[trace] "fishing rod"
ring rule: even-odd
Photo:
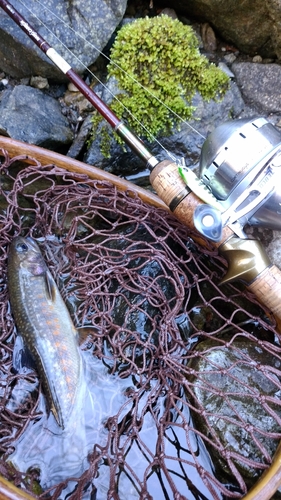
[[[247,238],[243,228],[246,223],[281,229],[281,222],[279,214],[280,197],[276,191],[279,160],[281,153],[281,135],[274,126],[264,119],[234,121],[227,125],[222,125],[209,135],[202,148],[200,167],[201,173],[200,179],[189,169],[169,160],[159,161],[145,146],[141,140],[124,124],[71,67],[68,63],[26,20],[7,0],[0,0],[0,6],[80,91],[105,119],[119,136],[144,163],[150,171],[150,181],[157,194],[179,220],[190,229],[197,231],[199,241],[204,242],[202,236],[210,240],[228,262],[228,270],[223,283],[239,279],[246,285],[247,289],[254,293],[259,301],[271,310],[277,319],[281,321],[281,271],[271,263],[259,241]]]

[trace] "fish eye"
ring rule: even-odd
[[[24,243],[18,243],[16,247],[17,251],[22,253],[23,252],[29,251],[28,250],[28,246]]]

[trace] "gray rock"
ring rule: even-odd
[[[86,68],[82,65],[88,66],[94,62],[98,56],[100,51],[104,48],[123,16],[126,8],[127,0],[76,0],[45,0],[43,10],[40,3],[32,2],[29,8],[33,15],[27,9],[23,9],[21,2],[14,0],[13,5],[40,34],[52,46],[63,56],[76,71],[81,72]],[[38,75],[56,80],[64,78],[62,74],[41,51],[4,11],[0,8],[0,69],[17,78],[34,75]],[[71,50],[76,57],[72,56],[67,49]],[[59,43],[57,36],[65,46]],[[39,23],[39,17],[44,24]],[[50,33],[55,33],[56,37]],[[76,58],[80,59],[79,63]]]
[[[212,428],[212,439],[216,441],[218,448],[210,446],[210,452],[213,459],[222,474],[232,474],[229,468],[231,463],[234,463],[249,488],[255,482],[261,473],[258,464],[266,462],[265,455],[273,456],[278,444],[277,440],[272,438],[272,434],[280,432],[279,420],[281,415],[280,407],[277,403],[280,398],[280,383],[278,377],[280,366],[279,356],[274,356],[273,352],[246,338],[238,337],[227,345],[220,344],[218,340],[212,339],[206,340],[198,344],[196,348],[198,355],[193,357],[190,366],[197,374],[189,381],[194,383],[194,389],[195,405],[201,409],[194,415],[198,428],[204,435],[209,435]],[[257,465],[253,466],[254,461]]]
[[[20,85],[11,90],[4,91],[0,105],[0,134],[8,136],[21,141],[59,151],[71,142],[73,138],[67,119],[62,115],[59,103],[53,98],[45,94],[40,90],[30,87]]]
[[[235,62],[232,66],[232,70],[235,75],[237,83],[241,90],[244,100],[250,105],[255,107],[261,114],[280,113],[281,111],[280,87],[281,69],[279,64],[265,64],[242,62],[241,63]]]
[[[242,1],[218,0],[173,0],[173,8],[179,13],[188,16],[194,17],[201,21],[210,23],[217,33],[224,39],[232,43],[240,50],[245,53],[255,55],[257,52],[264,57],[272,57],[276,55],[280,60],[281,56],[281,5],[280,0],[246,0]],[[170,5],[170,0],[165,0],[164,5]]]
[[[89,115],[88,115],[82,124],[82,125],[78,133],[70,147],[67,153],[67,156],[74,158],[78,158],[85,147],[85,144],[89,136],[92,126],[91,120],[91,116]]]

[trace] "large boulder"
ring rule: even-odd
[[[6,90],[2,97],[0,105],[0,134],[11,137],[18,140],[58,151],[63,152],[73,139],[73,135],[70,129],[68,121],[62,114],[59,103],[53,97],[46,95],[41,91],[27,86],[19,85],[12,90]]]
[[[258,53],[264,57],[272,57],[276,56],[281,59],[281,0],[244,0],[243,2],[235,0],[173,0],[173,8],[183,15],[191,16],[201,21],[207,21],[212,24],[218,34],[224,39],[234,44],[240,51],[253,55]],[[171,5],[171,0],[164,0],[167,6]]]
[[[257,109],[259,113],[266,115],[273,113],[280,114],[281,110],[280,92],[281,66],[278,64],[255,64],[248,62],[235,62],[232,66],[232,70],[235,75],[237,84],[241,90],[244,99],[247,104]]]
[[[29,10],[23,8],[21,2],[14,0],[13,5],[39,34],[65,58],[76,71],[83,72],[85,68],[83,65],[88,66],[94,62],[107,43],[115,29],[122,19],[126,8],[127,0],[77,0],[44,0],[44,10],[40,3],[34,2],[29,6]],[[63,78],[62,74],[41,51],[4,11],[0,8],[0,69],[16,78],[28,77],[32,75],[38,75],[57,80]],[[80,61],[70,54],[67,49],[71,50]],[[58,42],[58,37],[62,43]]]

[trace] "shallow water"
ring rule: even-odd
[[[97,477],[93,480],[96,500],[104,500],[108,498],[111,480],[109,463],[102,456],[102,448],[108,446],[109,433],[107,429],[108,419],[117,416],[116,422],[121,422],[131,418],[134,403],[129,394],[136,389],[136,381],[132,376],[123,379],[116,375],[109,374],[107,368],[102,361],[96,358],[90,351],[82,351],[85,373],[85,384],[81,387],[78,401],[65,430],[60,429],[51,413],[48,417],[42,394],[36,412],[38,417],[30,423],[21,438],[14,445],[16,451],[8,458],[17,469],[23,471],[40,470],[40,485],[44,490],[69,478],[78,478],[89,468],[88,454],[92,452],[95,444],[100,448],[101,453]],[[112,450],[112,460],[117,460],[118,470],[115,481],[120,499],[140,499],[140,485],[157,452],[159,438],[155,424],[154,414],[146,411],[136,440],[132,440],[125,432],[119,435],[118,443],[109,443]],[[213,499],[195,468],[191,452],[198,456],[206,469],[212,474],[211,461],[203,444],[194,433],[189,433],[189,450],[182,444],[187,442],[185,431],[181,426],[182,420],[177,413],[174,422],[167,426],[163,440],[162,454],[166,456],[164,466],[173,471],[173,476],[179,492],[186,496],[187,485],[189,481],[196,496],[189,491],[188,499]],[[148,477],[147,488],[152,498],[158,500],[172,498],[172,491],[164,472],[162,467],[153,467]],[[134,410],[135,415],[140,417],[150,395],[151,385],[150,390],[144,391],[138,401],[138,408]],[[76,488],[75,481],[70,481],[59,497],[63,500]],[[165,394],[157,402],[159,415],[165,411]],[[186,408],[182,407],[184,418],[190,421],[190,415],[186,415]],[[91,498],[91,487],[82,498]],[[181,457],[181,463],[174,459],[175,455]],[[122,467],[124,459],[130,468]]]

